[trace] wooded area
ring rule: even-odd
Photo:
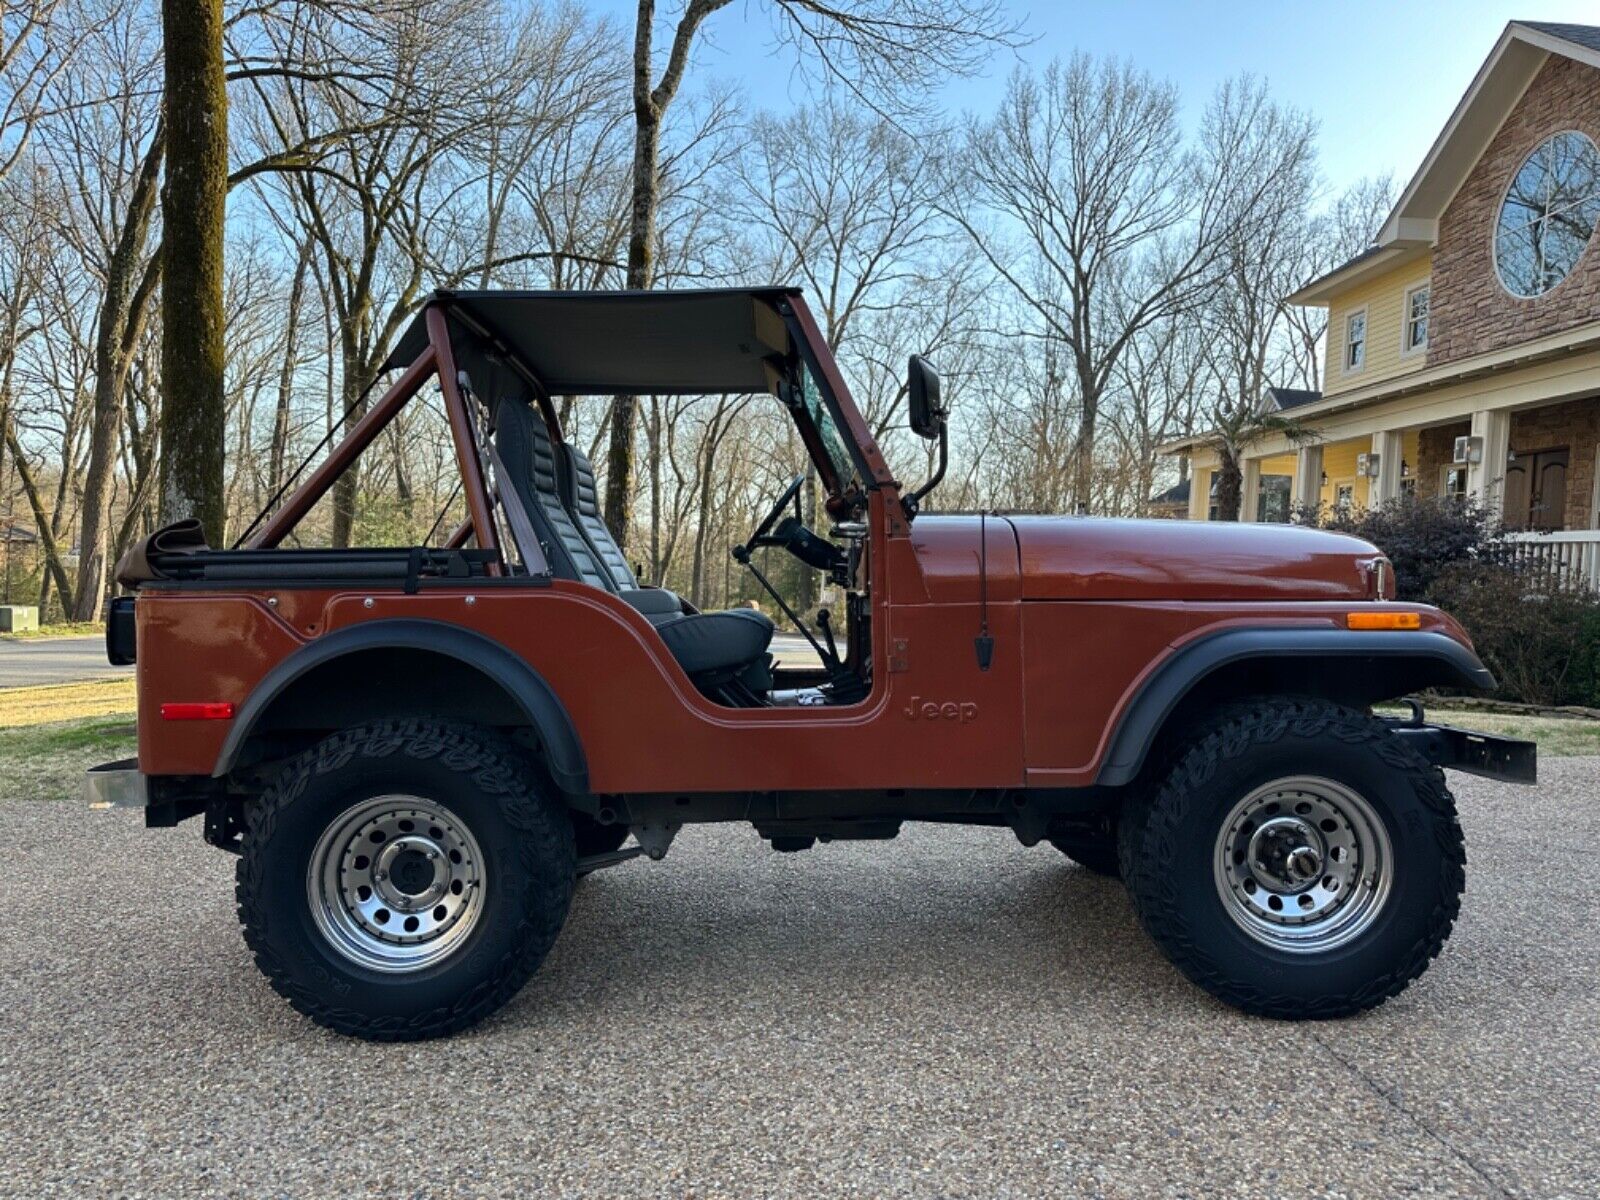
[[[1364,246],[1392,197],[1388,179],[1332,196],[1317,174],[1314,120],[1274,103],[1265,80],[1241,77],[1207,97],[1183,97],[1133,64],[1076,57],[1035,70],[1015,65],[1027,36],[984,0],[762,1],[693,0],[662,13],[645,0],[631,29],[595,18],[578,5],[456,0],[282,0],[222,7],[228,168],[223,260],[210,262],[166,206],[182,199],[202,227],[207,195],[170,174],[174,140],[216,134],[190,109],[165,109],[161,6],[152,0],[6,0],[0,19],[0,540],[5,600],[92,619],[106,596],[108,565],[221,470],[224,533],[233,538],[371,389],[398,335],[433,287],[579,288],[794,283],[804,287],[863,410],[902,480],[928,475],[928,447],[902,429],[906,356],[919,352],[939,365],[953,409],[951,473],[930,506],[1140,514],[1177,471],[1154,447],[1200,427],[1244,440],[1266,385],[1318,387],[1318,312],[1285,308],[1281,296]],[[805,461],[787,420],[766,396],[638,397],[558,401],[570,437],[600,468],[608,512],[645,577],[716,608],[743,596],[727,553]],[[461,508],[445,424],[433,399],[404,413],[306,527],[329,544],[412,544],[452,525]],[[812,96],[799,110],[771,111],[695,61],[706,30],[739,19],[770,21],[775,66]],[[223,456],[214,451],[204,374],[162,354],[165,323],[194,319],[180,299],[220,270]],[[996,111],[959,115],[938,109],[939,83],[979,69],[1011,77]],[[182,461],[189,473],[162,482],[161,463]]]

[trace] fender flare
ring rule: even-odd
[[[291,654],[267,672],[240,707],[211,775],[221,777],[232,769],[246,741],[277,698],[294,682],[315,668],[352,653],[377,649],[423,650],[453,658],[478,671],[505,690],[514,699],[545,747],[547,766],[558,787],[568,793],[587,794],[589,786],[586,758],[569,714],[547,681],[503,644],[476,632],[433,620],[391,619],[366,622],[329,634]]]
[[[1497,686],[1492,674],[1466,645],[1442,633],[1394,631],[1357,632],[1338,629],[1276,628],[1267,629],[1235,628],[1203,637],[1172,654],[1151,673],[1119,719],[1095,780],[1098,785],[1119,786],[1131,783],[1141,769],[1150,745],[1179,703],[1208,676],[1230,664],[1254,658],[1346,659],[1371,658],[1407,664],[1415,686],[1440,685],[1487,691]]]

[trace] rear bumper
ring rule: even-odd
[[[1419,707],[1410,719],[1388,721],[1394,733],[1435,765],[1489,778],[1519,784],[1537,783],[1537,748],[1534,742],[1510,738],[1424,722]]]
[[[123,807],[146,808],[150,802],[146,778],[138,769],[137,760],[131,758],[107,763],[91,768],[85,774],[83,792],[86,803],[93,808]]]

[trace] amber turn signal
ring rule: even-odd
[[[163,720],[176,721],[205,720],[230,720],[235,714],[235,705],[231,702],[197,702],[195,703],[163,703],[160,708],[160,715]]]
[[[1413,612],[1378,611],[1380,612],[1352,612],[1347,615],[1347,627],[1352,630],[1419,630],[1421,625],[1420,614]]]

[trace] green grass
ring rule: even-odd
[[[67,622],[42,625],[36,630],[0,633],[0,639],[26,640],[49,638],[88,636],[103,636],[105,627],[101,622]]]
[[[59,801],[80,801],[82,775],[89,767],[111,760],[132,757],[137,750],[131,715],[116,717],[96,717],[24,728],[0,730],[0,802]]]
[[[1600,755],[1600,721],[1576,718],[1535,717],[1470,710],[1452,711],[1442,708],[1429,708],[1426,719],[1435,723],[1536,742],[1540,757],[1559,757],[1583,755]]]

